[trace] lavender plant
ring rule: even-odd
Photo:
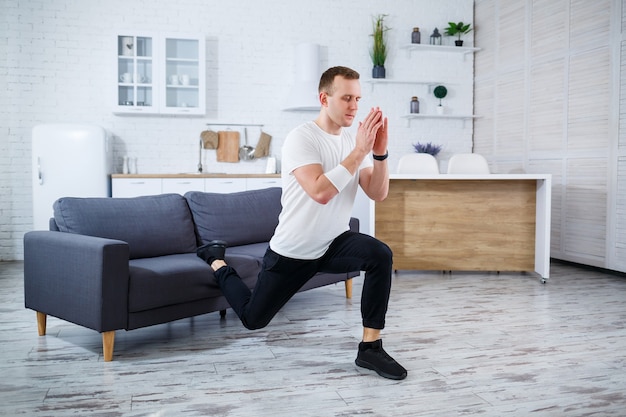
[[[442,147],[441,145],[435,145],[430,142],[424,144],[417,142],[419,143],[413,144],[416,153],[427,153],[433,155],[431,156],[435,156],[441,151]]]

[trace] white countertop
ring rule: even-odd
[[[393,180],[400,179],[415,180],[419,179],[440,180],[538,180],[536,179],[545,180],[551,178],[551,174],[390,174],[390,179]]]

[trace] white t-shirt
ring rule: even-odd
[[[349,221],[358,186],[359,177],[358,171],[373,165],[369,157],[365,159],[348,185],[325,205],[317,203],[302,188],[293,174],[293,170],[299,167],[312,164],[321,164],[324,172],[328,172],[340,164],[354,148],[355,140],[347,130],[343,128],[340,135],[331,135],[322,130],[314,121],[303,124],[290,132],[286,138],[283,146],[281,163],[283,188],[281,202],[283,207],[279,217],[279,223],[270,242],[271,249],[282,256],[298,259],[316,259],[321,257],[335,238],[349,229]]]

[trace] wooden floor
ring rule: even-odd
[[[50,317],[47,336],[37,337],[35,312],[23,308],[22,262],[0,263],[0,415],[13,416],[346,416],[625,416],[626,408],[626,278],[553,262],[550,281],[543,286],[535,275],[526,274],[401,272],[395,276],[384,339],[385,348],[409,370],[405,381],[386,380],[353,365],[361,333],[359,303],[362,279],[356,278],[353,301],[343,298],[343,285],[335,285],[298,294],[265,330],[246,331],[230,309],[224,321],[217,313],[138,330],[117,332],[113,362],[103,362],[99,333]]]

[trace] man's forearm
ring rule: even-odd
[[[372,173],[367,188],[366,193],[368,197],[376,201],[382,201],[387,197],[389,188],[389,173],[387,160],[381,161],[374,160],[373,163]]]

